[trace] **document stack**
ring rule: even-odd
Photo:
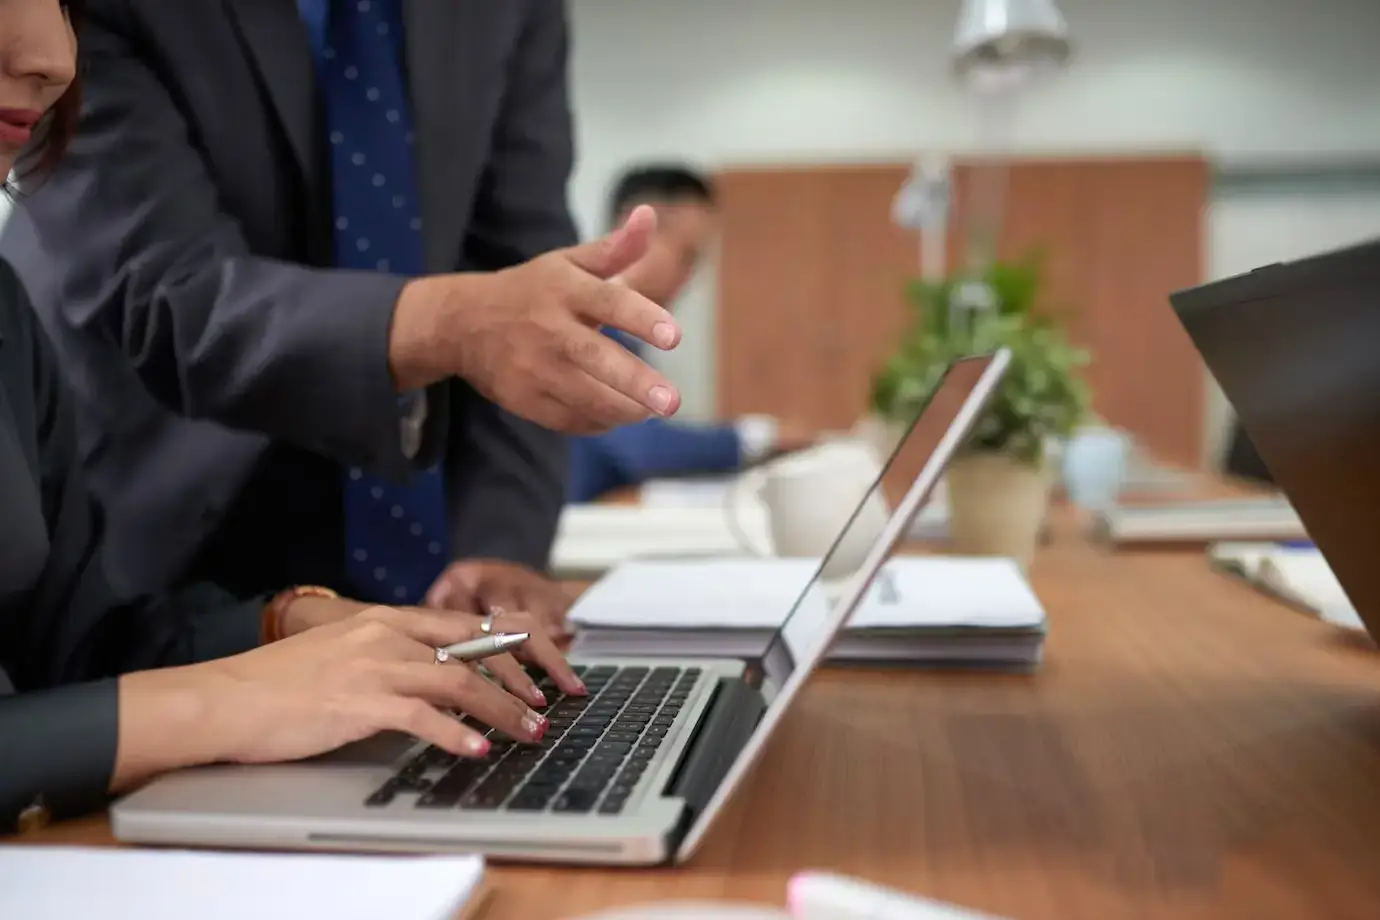
[[[1234,499],[1118,506],[1101,513],[1094,528],[1098,536],[1119,546],[1196,543],[1205,544],[1221,541],[1281,541],[1302,539],[1307,536],[1303,524],[1287,499],[1271,497],[1258,499]]]
[[[824,630],[839,588],[810,587],[818,562],[804,559],[723,559],[715,560],[639,561],[624,564],[605,576],[581,597],[570,614],[577,633],[575,650],[588,655],[730,657],[752,659],[762,656],[779,629],[790,650],[799,653]],[[1041,660],[1046,627],[1045,611],[1015,561],[1002,558],[928,556],[893,559],[884,567],[828,657],[833,662],[867,662],[1009,670],[1032,670]]]

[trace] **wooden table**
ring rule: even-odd
[[[830,669],[814,679],[747,788],[721,820],[695,864],[679,870],[609,870],[496,867],[486,920],[545,920],[649,899],[709,897],[781,903],[787,877],[802,867],[829,867],[1018,920],[1094,918],[1370,918],[1380,917],[1380,659],[1368,642],[1309,618],[1208,569],[1201,554],[1111,554],[1089,545],[1065,524],[1035,562],[1031,576],[1052,617],[1047,662],[1036,677]],[[44,842],[108,842],[104,819],[51,827],[37,837]]]

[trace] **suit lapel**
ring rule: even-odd
[[[316,73],[310,44],[296,4],[285,0],[224,0],[257,70],[314,199],[321,179],[319,155],[320,133],[316,101]]]
[[[471,172],[470,164],[456,161],[468,147],[464,142],[464,133],[470,129],[469,108],[473,89],[469,69],[476,56],[470,51],[481,36],[480,20],[483,14],[476,5],[494,0],[403,0],[406,58],[414,134],[414,147],[424,231],[427,269],[432,272],[454,271],[469,216],[455,204],[460,196],[463,178]]]

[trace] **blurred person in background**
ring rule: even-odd
[[[816,440],[814,431],[769,416],[753,415],[722,424],[673,423],[654,418],[599,434],[573,439],[568,501],[586,502],[657,477],[730,473],[771,456],[808,447]],[[611,225],[618,226],[637,207],[649,205],[657,212],[657,231],[646,256],[621,276],[627,284],[670,309],[718,237],[719,219],[714,188],[706,176],[680,165],[648,164],[629,168],[616,182],[609,205]],[[641,343],[611,328],[604,331],[635,354],[642,355]]]
[[[40,183],[22,184],[26,205],[6,226],[0,251],[17,266],[74,385],[81,448],[93,488],[110,515],[112,577],[126,596],[205,578],[247,597],[284,583],[321,583],[377,603],[435,603],[472,611],[522,608],[559,621],[570,597],[543,574],[566,489],[567,445],[552,429],[586,433],[675,411],[680,397],[664,378],[595,331],[608,323],[665,349],[680,335],[668,313],[608,278],[642,255],[653,226],[649,211],[601,242],[576,249],[565,194],[572,156],[567,83],[567,24],[561,0],[466,3],[383,0],[226,3],[221,0],[88,0],[80,30],[86,95],[70,155]]]
[[[37,828],[49,820],[91,811],[161,772],[199,764],[269,762],[307,758],[388,729],[413,734],[459,756],[483,756],[491,742],[448,712],[461,709],[519,741],[539,740],[548,724],[533,708],[547,702],[517,660],[502,655],[485,661],[502,686],[453,661],[440,663],[436,647],[484,634],[482,618],[462,612],[388,608],[349,601],[312,585],[240,600],[206,583],[122,601],[105,577],[103,518],[85,483],[66,376],[10,263],[0,263],[0,698],[0,833]],[[10,0],[0,5],[0,170],[33,182],[52,172],[70,138],[80,104],[72,17],[80,17],[80,3],[49,0]],[[532,631],[528,654],[565,692],[583,694],[583,686],[530,617],[510,613],[487,624],[508,631]],[[76,232],[102,232],[97,224]]]

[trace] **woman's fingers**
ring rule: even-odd
[[[546,633],[534,625],[527,641],[518,651],[521,657],[534,663],[542,669],[563,692],[573,695],[582,696],[587,694],[587,689],[581,680],[577,677],[561,652]]]
[[[543,735],[548,724],[546,719],[523,702],[467,667],[448,664],[428,664],[398,663],[388,670],[390,687],[396,693],[425,700],[431,704],[461,711],[517,740],[536,741]]]
[[[494,675],[509,692],[533,706],[546,707],[548,701],[528,674],[525,668],[511,655],[505,654],[486,659],[481,664]]]
[[[471,616],[456,612],[410,608],[376,608],[363,614],[377,618],[401,634],[431,649],[433,657],[435,648],[461,642],[479,635],[477,621]]]
[[[378,731],[392,730],[412,735],[458,756],[469,757],[483,757],[491,748],[490,742],[479,732],[452,716],[442,712],[422,699],[406,696],[379,696],[370,698],[365,704],[368,716]]]

